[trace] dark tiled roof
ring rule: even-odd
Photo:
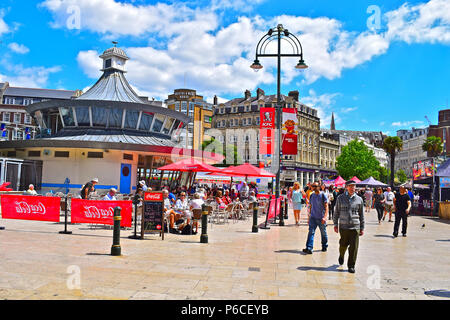
[[[69,99],[75,95],[76,91],[65,90],[47,89],[32,88],[12,87],[7,87],[4,93],[4,96],[28,97],[44,98],[55,99]]]

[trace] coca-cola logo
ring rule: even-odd
[[[24,201],[17,201],[15,202],[16,208],[16,212],[19,214],[36,214],[45,215],[46,213],[46,209],[44,205],[40,202],[36,204],[30,204]]]
[[[84,211],[83,213],[86,218],[101,219],[112,218],[114,215],[114,208],[110,207],[106,208],[99,208],[95,206],[85,206],[83,207]]]
[[[162,193],[145,193],[145,195],[144,199],[147,201],[161,201],[163,200],[163,196]]]

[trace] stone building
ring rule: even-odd
[[[412,167],[414,162],[420,161],[427,158],[427,152],[422,151],[422,146],[426,139],[428,134],[428,128],[413,128],[410,130],[397,130],[397,136],[401,138],[403,142],[403,146],[402,150],[397,153],[395,159],[395,170],[403,170],[409,178],[412,178]]]

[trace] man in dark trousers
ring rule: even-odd
[[[320,190],[319,182],[315,181],[311,186],[314,192],[310,195],[308,207],[309,217],[309,230],[307,238],[306,247],[303,252],[307,254],[312,254],[315,231],[318,226],[321,233],[321,237],[322,251],[325,252],[327,251],[328,243],[328,237],[326,231],[326,224],[328,212],[328,200],[326,195],[322,192]]]
[[[403,237],[406,237],[407,229],[407,218],[409,214],[411,207],[411,200],[404,186],[400,186],[400,192],[395,196],[394,201],[395,220],[393,236],[397,238],[400,222],[402,220],[402,233]]]
[[[349,273],[355,273],[355,265],[357,257],[357,253],[359,244],[359,236],[364,235],[364,228],[365,224],[364,219],[364,201],[355,192],[356,186],[356,182],[352,180],[346,181],[346,192],[338,196],[335,207],[333,219],[335,232],[340,233],[339,250],[339,265],[343,265],[345,253],[348,246],[349,250],[349,254],[347,264]]]

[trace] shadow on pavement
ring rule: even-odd
[[[278,250],[273,252],[278,253],[288,253],[299,254],[306,255],[308,254],[304,253],[300,250]]]
[[[390,235],[374,235],[374,237],[379,237],[390,238],[394,238],[394,236]]]
[[[443,240],[439,239],[434,241],[443,242],[450,242],[450,239],[441,239]]]
[[[297,270],[304,271],[322,271],[339,272],[347,272],[346,270],[338,269],[339,265],[335,264],[334,265],[327,267],[298,267]]]
[[[440,290],[436,290],[426,291],[423,293],[426,295],[430,295],[440,297],[450,298],[450,291],[441,289]]]

